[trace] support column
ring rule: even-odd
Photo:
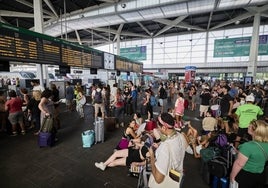
[[[152,39],[151,42],[152,40],[151,44],[152,42],[151,47],[152,52],[151,55],[151,67],[153,67],[154,55],[154,38],[152,35]]]
[[[42,0],[35,0],[33,1],[34,7],[34,30],[39,33],[43,33],[43,13],[42,4]],[[36,64],[37,73],[37,77],[40,78],[40,85],[43,86],[44,86],[43,75],[43,68],[41,64]]]
[[[117,40],[117,44],[116,42],[117,46],[116,47],[117,51],[117,55],[120,55],[120,35],[118,35]]]
[[[208,40],[209,36],[209,32],[207,29],[206,33],[205,44],[205,57],[204,62],[207,66],[208,49]]]
[[[249,61],[247,71],[247,76],[249,76],[253,77],[253,81],[255,84],[256,80],[257,63],[258,53],[259,39],[259,35],[260,17],[260,13],[256,13],[254,17],[253,30],[251,40],[250,48]]]

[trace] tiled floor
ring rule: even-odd
[[[127,176],[127,167],[119,167],[109,168],[103,172],[95,167],[94,164],[97,161],[104,161],[112,153],[115,146],[119,140],[123,132],[123,128],[116,129],[114,132],[107,132],[105,135],[106,138],[104,143],[97,144],[91,147],[86,149],[82,147],[81,136],[81,132],[93,128],[92,107],[86,106],[85,111],[87,115],[84,119],[79,119],[78,115],[74,112],[67,112],[63,109],[60,116],[62,127],[58,132],[58,136],[59,140],[55,146],[51,148],[39,148],[37,145],[37,136],[34,136],[32,132],[28,132],[25,136],[19,135],[16,137],[11,137],[4,133],[0,133],[0,188],[47,188],[51,187],[56,188],[70,188],[74,187],[79,188],[96,188],[106,187],[113,188],[133,188],[137,186],[137,178]],[[184,165],[186,174],[183,188],[207,188],[208,186],[203,182],[199,173],[200,161],[187,154]],[[197,127],[200,127],[200,121],[194,119],[195,113],[186,111],[188,119],[192,120],[192,124]]]

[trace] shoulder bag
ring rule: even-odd
[[[149,182],[149,187],[152,188],[180,188],[181,178],[181,174],[180,172],[176,170],[171,167],[170,171],[169,169],[169,174],[165,176],[164,181],[159,184],[155,181],[154,177],[151,173],[150,177]],[[168,149],[170,154],[171,154],[171,152],[169,144],[167,144]],[[171,165],[171,157],[169,161],[170,167]]]
[[[85,98],[84,94],[78,102],[80,105],[85,105],[86,103],[86,96]]]
[[[254,143],[258,145],[258,146],[262,151],[265,156],[266,162],[264,166],[263,174],[264,176],[263,175],[264,179],[264,185],[266,185],[267,187],[268,183],[268,155],[263,148],[259,143],[254,141]]]

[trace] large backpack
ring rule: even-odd
[[[102,99],[102,95],[101,91],[98,91],[96,90],[94,98],[94,102],[98,104],[100,104],[104,101]]]

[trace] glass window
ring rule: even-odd
[[[191,46],[186,46],[182,47],[179,47],[178,50],[179,54],[181,52],[190,52],[191,50]]]
[[[177,41],[178,36],[167,36],[169,37],[165,37],[165,42],[170,42]]]
[[[165,53],[176,53],[177,52],[177,48],[175,47],[168,47],[170,48],[165,48]]]
[[[177,47],[177,43],[178,45],[177,41],[173,41],[175,42],[169,42],[165,43],[165,47]]]

